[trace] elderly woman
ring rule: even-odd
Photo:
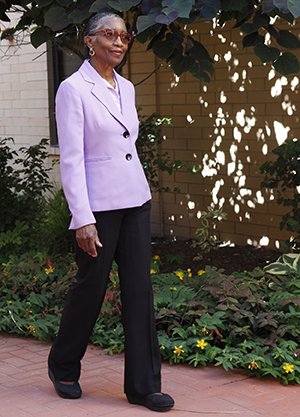
[[[161,360],[155,325],[152,288],[150,274],[150,190],[137,154],[135,144],[138,134],[138,120],[135,104],[135,94],[133,85],[114,71],[114,67],[122,62],[132,37],[126,30],[125,22],[117,15],[109,13],[100,13],[89,20],[84,40],[89,51],[90,59],[85,61],[78,71],[61,83],[56,96],[56,116],[61,158],[60,159],[62,182],[72,216],[70,228],[73,232],[78,270],[76,281],[69,290],[58,334],[49,355],[49,376],[58,395],[64,398],[78,398],[82,395],[79,383],[81,360],[85,353],[89,339],[103,302],[110,270],[113,259],[117,261],[121,288],[122,315],[125,337],[125,377],[124,390],[129,402],[145,406],[154,411],[166,411],[173,407],[175,401],[167,394],[161,393]]]

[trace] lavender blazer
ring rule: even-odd
[[[106,84],[87,59],[76,72],[60,84],[56,97],[56,116],[60,153],[60,163],[62,183],[72,216],[70,229],[76,229],[95,222],[93,212],[113,210],[140,206],[151,198],[150,190],[134,144],[138,135],[138,119],[135,104],[135,92],[132,83],[115,73],[119,88],[122,113],[121,114],[107,89]]]

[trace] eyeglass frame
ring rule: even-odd
[[[112,40],[107,37],[107,32],[109,31],[117,34],[118,35],[116,39],[114,41],[120,37],[121,42],[126,45],[130,44],[133,38],[133,35],[128,32],[124,32],[120,34],[120,33],[115,30],[111,29],[104,29],[100,30],[97,30],[97,31],[90,34],[87,36],[93,36],[99,33],[105,33],[105,36],[107,40]],[[130,41],[128,43],[123,41],[122,36],[123,35],[125,35],[130,37]]]

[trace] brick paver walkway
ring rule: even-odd
[[[140,417],[154,415],[152,411],[140,406],[132,405],[127,402],[123,393],[123,372],[124,360],[123,355],[108,356],[99,348],[89,346],[82,365],[81,385],[83,390],[83,396],[76,400],[65,400],[57,396],[47,375],[47,357],[50,345],[31,339],[0,333],[0,417],[93,417],[101,416],[116,417]],[[184,365],[173,365],[163,364],[162,370],[163,382],[163,391],[173,396],[176,402],[175,408],[163,414],[168,416],[189,417],[195,416],[204,417],[242,416],[247,417],[300,417],[300,386],[283,387],[278,380],[267,378],[260,380],[248,377],[237,371],[225,371],[220,367],[209,366],[196,368]]]

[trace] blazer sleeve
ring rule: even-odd
[[[66,198],[68,202],[72,217],[69,229],[76,229],[89,224],[96,223],[95,219],[90,207],[86,182],[86,178],[84,158],[84,117],[83,104],[79,93],[75,87],[67,80],[61,83],[56,96],[56,117],[58,136],[60,151],[60,164],[62,183]]]

